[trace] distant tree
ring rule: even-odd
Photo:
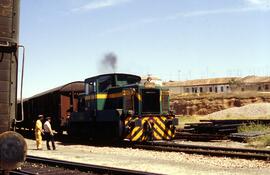
[[[239,79],[233,78],[229,80],[229,84],[232,90],[234,89],[235,90],[240,88],[242,84],[241,80]]]

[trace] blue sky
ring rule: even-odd
[[[37,93],[72,81],[81,80],[102,73],[107,73],[112,70],[101,69],[100,63],[105,54],[112,52],[118,57],[117,72],[122,72],[143,75],[152,74],[166,80],[178,80],[230,76],[244,76],[253,74],[260,75],[270,75],[270,0],[56,0],[21,0],[20,37],[20,44],[24,45],[27,51],[25,67],[24,96],[28,97]]]

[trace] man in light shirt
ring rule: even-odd
[[[56,149],[54,141],[54,136],[53,138],[54,133],[53,135],[53,130],[52,130],[50,122],[51,122],[51,118],[49,116],[48,118],[47,116],[46,121],[44,124],[44,132],[46,140],[47,149],[50,150],[51,150],[49,143],[51,140],[53,149],[54,150]]]

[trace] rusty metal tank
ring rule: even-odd
[[[19,134],[10,130],[12,121],[16,118],[17,89],[18,57],[18,47],[19,25],[19,0],[0,0],[0,170],[10,170],[15,168],[19,166],[25,159],[27,148],[26,142],[23,137]]]

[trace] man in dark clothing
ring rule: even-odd
[[[44,124],[44,132],[46,140],[47,149],[50,150],[51,150],[50,147],[49,143],[51,140],[53,149],[54,150],[56,149],[54,141],[54,136],[53,138],[54,133],[53,135],[53,130],[52,130],[50,122],[51,122],[51,118],[49,116],[48,118],[47,116],[46,121]]]

